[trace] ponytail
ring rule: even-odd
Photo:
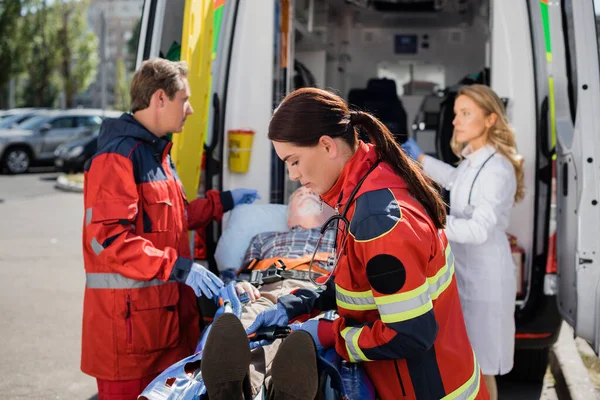
[[[436,189],[434,181],[422,173],[421,169],[416,163],[406,156],[399,146],[386,126],[370,114],[362,111],[351,111],[350,116],[350,124],[354,127],[362,128],[367,134],[374,145],[378,158],[392,167],[396,174],[400,176],[407,183],[409,191],[423,206],[438,229],[443,229],[446,222],[446,213],[443,201],[439,193]]]

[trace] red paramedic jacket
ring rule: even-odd
[[[350,222],[348,237],[334,277],[325,290],[302,289],[280,299],[291,319],[304,319],[326,310],[336,309],[340,317],[332,323],[319,326],[319,337],[323,343],[334,342],[336,351],[349,362],[362,362],[381,399],[489,399],[477,361],[468,339],[460,305],[454,270],[454,258],[443,231],[438,231],[423,207],[410,194],[405,183],[388,164],[381,162],[366,178],[349,209],[347,216]],[[322,198],[331,206],[342,210],[355,187],[377,160],[374,146],[360,142],[358,150],[345,167],[336,184]],[[324,335],[329,337],[322,338],[326,325],[331,327]],[[341,233],[338,237],[338,247],[343,239]]]
[[[194,291],[184,283],[192,264],[188,230],[204,227],[213,219],[217,219],[234,206],[230,192],[209,191],[206,198],[188,202],[169,155],[171,143],[156,137],[129,114],[123,114],[119,119],[106,119],[101,128],[97,152],[85,168],[84,193],[85,212],[83,228],[83,251],[86,279],[84,299],[81,368],[84,373],[105,380],[131,380],[157,374],[175,362],[193,353],[199,336],[199,315]]]

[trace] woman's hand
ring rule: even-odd
[[[406,154],[407,155],[411,158],[416,161],[421,162],[424,153],[420,147],[413,138],[409,138],[406,142],[401,145],[402,148]]]
[[[245,330],[249,338],[256,334],[257,331],[264,327],[286,327],[289,323],[289,319],[287,313],[284,308],[280,303],[275,304],[257,315],[255,321]],[[272,341],[264,340],[254,341],[250,343],[250,348],[253,349],[257,347],[268,345]]]
[[[247,293],[249,297],[251,302],[255,302],[257,300],[261,297],[261,295],[258,289],[254,286],[248,282],[244,281],[236,284],[235,288],[238,295],[240,295],[243,293]]]
[[[282,305],[278,303],[258,314],[255,320],[246,330],[247,335],[251,335],[263,327],[277,326],[281,327],[285,327],[289,324],[289,319],[287,313]]]

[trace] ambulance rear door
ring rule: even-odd
[[[597,354],[600,346],[600,137],[600,75],[594,2],[589,0],[567,0],[555,1],[541,0],[540,5],[545,24],[546,46],[550,95],[550,125],[556,136],[557,194],[557,235],[558,307],[564,319],[574,327],[576,335],[590,342]]]

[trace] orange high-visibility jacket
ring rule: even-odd
[[[337,309],[340,316],[331,326],[337,352],[346,360],[363,364],[381,399],[416,399],[423,400],[449,398],[458,399],[489,399],[478,364],[468,338],[461,310],[454,271],[453,256],[443,231],[438,231],[424,209],[408,192],[406,183],[385,163],[381,162],[367,177],[349,208],[348,217],[350,224],[346,245],[331,284],[323,291],[299,290],[293,294],[280,299],[290,317],[306,316],[306,310],[316,309],[320,310]],[[358,150],[345,167],[334,187],[322,199],[335,208],[342,192],[339,210],[343,210],[352,190],[377,160],[374,147],[361,142]],[[338,235],[338,247],[344,239]]]
[[[104,380],[132,380],[158,373],[194,351],[199,335],[199,318],[195,293],[183,283],[192,265],[187,229],[201,228],[214,218],[220,218],[225,210],[232,208],[233,204],[230,193],[207,192],[207,198],[188,203],[182,186],[169,156],[170,143],[153,135],[129,114],[125,114],[118,119],[109,119],[103,123],[99,138],[99,150],[86,167],[84,186],[85,214],[83,228],[83,252],[86,277],[83,318],[81,370],[88,374]]]

